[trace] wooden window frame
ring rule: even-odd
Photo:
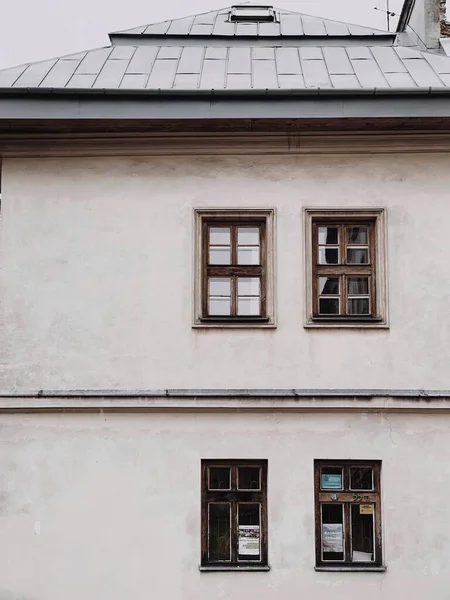
[[[381,460],[314,460],[315,519],[315,536],[316,570],[351,571],[384,571],[383,560],[381,500]],[[374,554],[374,561],[362,562],[352,562],[350,555],[351,551],[351,505],[374,504],[374,536],[373,540]],[[334,504],[344,504],[344,560],[328,561],[322,559],[322,541],[321,508],[322,504]],[[373,471],[373,490],[353,490],[350,486],[350,467],[371,467]],[[341,490],[322,490],[320,476],[322,467],[333,467],[342,468],[343,476],[343,486]]]
[[[268,463],[267,459],[202,459],[201,464],[201,570],[238,570],[255,571],[268,570],[268,538],[267,515],[267,469]],[[208,555],[208,505],[216,502],[229,502],[231,507],[231,548],[229,561],[210,561]],[[261,505],[260,520],[260,560],[238,560],[238,507],[239,503],[257,503]],[[260,490],[238,490],[238,467],[260,467]],[[209,467],[231,467],[231,484],[229,490],[209,490]]]
[[[271,209],[196,209],[194,213],[195,242],[194,265],[194,307],[193,327],[245,328],[252,327],[275,328],[274,281],[274,221],[275,211]],[[237,284],[238,277],[256,277],[260,278],[261,309],[259,316],[240,316],[236,314]],[[231,316],[208,316],[208,282],[211,277],[230,277],[232,286],[231,295]],[[237,265],[237,227],[260,227],[260,265]],[[209,265],[209,228],[211,227],[231,227],[231,265]]]
[[[387,309],[388,301],[386,255],[386,212],[384,208],[367,209],[363,208],[352,209],[332,208],[304,208],[305,247],[305,287],[306,295],[305,304],[306,310],[304,326],[308,328],[329,328],[342,327],[385,328],[389,326]],[[346,264],[346,248],[345,229],[349,226],[363,226],[369,228],[369,237],[367,246],[369,251],[369,262],[365,264]],[[347,315],[347,278],[356,276],[369,277],[369,291],[370,315]],[[318,280],[320,276],[338,277],[340,286],[340,314],[332,315],[319,315],[319,299]],[[318,230],[320,226],[338,227],[340,233],[338,242],[340,258],[338,264],[318,265]]]

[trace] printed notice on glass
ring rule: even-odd
[[[239,537],[239,554],[244,555],[259,556],[260,552],[260,526],[248,526],[240,525],[238,533]]]
[[[321,489],[326,490],[330,489],[331,490],[342,490],[342,474],[336,474],[321,474]]]
[[[343,553],[343,524],[322,524],[322,549],[324,553],[330,552],[335,553]]]

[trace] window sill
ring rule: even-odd
[[[270,566],[266,565],[262,565],[236,566],[235,565],[231,566],[209,565],[207,566],[199,566],[199,570],[202,572],[257,572],[265,572],[270,571]]]
[[[223,317],[225,318],[206,317],[197,319],[193,324],[193,328],[275,328],[276,326],[271,317],[243,317],[231,318]]]
[[[388,329],[389,326],[386,320],[382,318],[353,318],[343,317],[338,319],[330,317],[315,317],[313,318],[309,318],[304,325],[305,328],[369,328]]]
[[[333,566],[317,566],[313,569],[318,572],[386,572],[387,568],[386,566],[344,566],[346,565],[338,566]]]

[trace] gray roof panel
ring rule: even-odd
[[[127,69],[127,73],[134,74],[149,74],[158,53],[159,49],[158,47],[150,46],[139,46],[136,50],[129,64]]]
[[[404,73],[407,71],[405,66],[398,56],[394,49],[391,47],[385,47],[382,46],[378,47],[372,47],[370,50],[381,69],[385,73]]]
[[[28,66],[14,83],[14,87],[39,87],[43,80],[55,64],[57,60],[52,60],[32,64]]]
[[[194,21],[194,17],[187,17],[185,18],[179,19],[172,21],[166,33],[169,35],[188,35],[192,27]]]
[[[350,75],[355,74],[347,54],[345,48],[333,47],[323,47],[323,53],[328,71],[332,75]]]
[[[93,75],[98,75],[103,67],[108,57],[112,51],[112,47],[102,48],[91,51],[87,53],[85,57],[81,62],[76,72],[76,75],[82,75],[86,74]]]
[[[297,75],[302,73],[298,50],[297,48],[278,48],[276,51],[276,57],[278,69],[278,74],[289,75]]]
[[[200,87],[203,89],[222,89],[225,87],[226,69],[226,60],[219,60],[211,59],[204,61],[201,77]]]
[[[148,75],[146,74],[126,73],[123,78],[120,85],[120,89],[128,89],[132,90],[141,89],[145,89],[146,83],[147,83]]]
[[[303,76],[300,74],[279,74],[278,78],[280,89],[292,89],[290,90],[299,89],[305,89],[305,84]]]
[[[257,27],[248,28],[242,24],[229,21],[231,7],[225,8],[191,16],[112,33],[111,36],[133,36],[138,35],[147,36],[174,35],[205,36],[244,36],[249,35],[248,30],[253,30],[250,35],[261,36],[299,36],[303,35],[310,36],[342,36],[351,35],[366,36],[389,35],[388,32],[326,19],[317,16],[313,16],[276,8],[277,22],[260,22]]]
[[[17,80],[28,67],[28,65],[24,65],[0,71],[0,87],[7,88],[12,87]]]
[[[129,62],[128,60],[112,60],[108,59],[99,74],[94,84],[93,88],[110,89],[117,89],[119,88]]]
[[[228,73],[251,73],[251,48],[247,47],[232,47],[229,51],[228,69]]]
[[[252,60],[253,88],[258,89],[277,89],[278,85],[275,60]]]
[[[302,66],[305,83],[307,88],[327,88],[332,87],[328,71],[324,60],[302,60]]]
[[[79,61],[69,60],[59,60],[53,67],[42,81],[42,87],[47,88],[61,88],[65,87],[73,75],[79,64]]]
[[[413,59],[404,59],[404,63],[408,71],[411,75],[418,87],[438,87],[443,86],[443,82],[433,70],[429,63],[423,58],[419,60]]]
[[[351,63],[355,73],[360,83],[363,88],[379,88],[388,87],[388,83],[376,61],[373,59],[352,59]]]
[[[327,32],[325,27],[324,20],[320,18],[306,15],[302,15],[302,23],[303,27],[304,35],[315,36],[326,36]]]
[[[281,35],[285,36],[289,35],[292,36],[300,36],[304,34],[301,16],[300,14],[285,14],[283,18],[280,23]]]
[[[96,50],[0,71],[0,89],[40,88],[49,89],[160,90],[184,89],[206,91],[214,89],[240,89],[244,93],[253,89],[313,89],[323,88],[371,90],[375,88],[408,89],[450,87],[450,57],[431,54],[415,49],[383,46],[355,46],[303,45],[281,46],[264,41],[266,45],[233,45],[232,40],[223,40],[223,46],[208,46],[203,39],[201,45],[187,46],[120,45]]]
[[[194,47],[187,47],[183,48],[177,71],[177,73],[181,74],[185,74],[200,73],[204,57],[205,52],[205,48],[201,47]]]

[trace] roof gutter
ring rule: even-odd
[[[420,96],[429,95],[450,96],[450,87],[385,88],[338,88],[282,89],[254,89],[250,90],[228,89],[146,89],[140,90],[118,89],[103,89],[81,88],[72,89],[34,88],[0,88],[0,97],[8,98],[22,96],[41,98],[70,97],[105,97],[147,98],[176,97],[186,99],[191,99],[209,97],[234,97],[244,100],[254,97],[283,98],[321,96],[333,97],[350,96],[360,97],[375,96]]]

